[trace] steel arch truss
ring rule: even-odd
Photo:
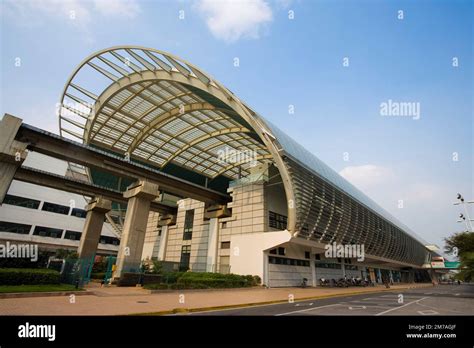
[[[168,54],[154,50],[135,47],[119,47],[99,52],[85,60],[75,72],[64,89],[59,113],[61,135],[82,139],[86,143],[108,148],[117,153],[145,162],[162,169],[170,163],[189,169],[212,179],[222,175],[234,180],[241,175],[247,175],[249,166],[244,163],[238,168],[225,162],[219,156],[220,151],[253,151],[256,161],[271,160],[271,153],[253,129],[229,106],[206,93],[197,91],[192,85],[193,79],[211,89],[219,89],[227,99],[236,99],[232,94],[194,66]],[[153,73],[157,78],[148,80],[145,77],[146,73]],[[81,79],[81,75],[93,74],[94,79]],[[104,98],[105,91],[114,89],[113,95]],[[171,75],[178,75],[185,80],[177,81]],[[160,80],[159,75],[169,75]],[[132,83],[132,77],[136,78]]]

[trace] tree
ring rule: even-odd
[[[461,270],[457,276],[457,278],[464,281],[469,282],[474,279],[474,232],[460,232],[455,234],[448,238],[445,238],[445,252],[449,254],[453,254],[454,256],[458,256],[461,264]]]

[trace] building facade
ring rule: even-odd
[[[80,63],[67,82],[62,96],[59,120],[61,137],[81,142],[90,148],[97,149],[122,161],[151,172],[159,173],[160,183],[150,173],[146,181],[135,174],[136,183],[107,164],[81,168],[90,183],[122,192],[128,203],[114,204],[115,217],[122,231],[118,254],[118,274],[137,269],[140,260],[153,258],[175,264],[177,269],[186,270],[259,275],[267,286],[295,286],[307,279],[309,284],[317,285],[320,278],[368,277],[373,281],[414,281],[430,261],[430,254],[425,245],[410,229],[398,221],[369,198],[278,128],[258,114],[223,85],[191,63],[165,52],[137,46],[121,46],[102,50],[93,54]],[[217,195],[215,202],[194,192],[180,190],[179,180],[183,180]],[[167,203],[176,212],[162,215],[149,211],[150,202]],[[68,169],[73,176],[78,167],[70,164]]]
[[[53,253],[59,249],[76,251],[79,245],[86,215],[85,207],[87,203],[84,197],[76,194],[69,193],[51,188],[18,181],[14,180],[11,185],[0,209],[0,241],[3,245],[7,241],[18,244],[26,243],[39,245],[39,250],[47,251]],[[29,153],[23,165],[65,176],[68,166],[66,162],[37,153]],[[120,241],[117,234],[109,223],[105,223],[102,230],[97,252],[98,255],[116,255]]]

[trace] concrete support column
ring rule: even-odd
[[[342,277],[346,277],[345,262],[343,257],[341,260],[341,261]]]
[[[269,280],[269,251],[263,251],[263,265],[262,284],[264,285],[268,288],[270,287]]]
[[[0,205],[1,205],[17,170],[21,165],[26,157],[26,151],[27,144],[16,141],[15,138],[23,120],[7,114],[6,113],[0,123]]]
[[[219,226],[219,218],[211,218],[210,221],[209,227],[208,242],[207,257],[206,272],[217,272],[217,266],[218,248]]]
[[[128,203],[119,250],[117,258],[117,267],[113,277],[120,277],[123,272],[138,272],[140,268],[144,242],[151,201],[159,196],[158,185],[142,180],[141,180],[130,186],[124,194],[124,198],[128,198]]]
[[[85,209],[87,212],[85,223],[82,233],[78,250],[79,258],[84,259],[91,259],[96,253],[106,213],[112,209],[112,202],[102,197],[95,197],[86,205]]]
[[[217,272],[218,268],[218,253],[219,231],[219,218],[222,218],[231,216],[230,212],[225,205],[212,205],[206,209],[205,214],[205,218],[210,219],[208,241],[208,245],[206,267],[206,272]]]
[[[160,217],[158,224],[162,227],[161,231],[161,235],[159,247],[158,254],[157,256],[158,260],[164,261],[166,257],[166,253],[168,240],[169,230],[169,226],[176,224],[176,216],[172,215],[165,215],[167,216]]]
[[[311,254],[310,261],[310,265],[312,276],[312,286],[315,287],[317,286],[317,279],[315,263],[315,254]]]

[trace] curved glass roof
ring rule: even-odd
[[[137,47],[117,47],[99,52],[85,60],[71,77],[64,90],[60,112],[60,135],[82,139],[85,143],[97,146],[151,165],[165,171],[178,166],[212,180],[222,177],[232,180],[249,174],[249,167],[273,157],[253,129],[236,112],[209,93],[193,87],[191,80],[195,78],[213,88],[219,88],[218,84],[194,66],[176,57],[154,50]],[[178,74],[187,78],[183,83],[170,79],[145,79],[145,73]],[[248,150],[256,157],[253,161],[239,161],[234,158],[244,157]],[[106,98],[102,97],[111,87],[118,87]],[[136,82],[132,81],[134,77],[139,77]],[[228,159],[225,155],[236,157]]]
[[[72,74],[63,91],[59,113],[60,135],[70,138],[79,138],[85,143],[105,149],[178,176],[198,176],[206,185],[227,182],[248,175],[252,166],[267,161],[283,163],[272,141],[266,143],[265,124],[267,124],[285,154],[342,191],[383,218],[415,236],[413,232],[311,153],[278,128],[253,111],[224,86],[192,64],[162,51],[136,46],[123,46],[109,48],[95,53],[84,60]],[[237,154],[251,150],[253,159],[248,161],[247,153],[232,159],[222,158],[222,154]],[[286,194],[293,195],[290,188]]]
[[[425,245],[428,244],[409,228],[377,204],[348,181],[313,154],[302,146],[276,126],[270,122],[266,121],[277,140],[280,144],[284,153],[328,182],[337,187],[356,200],[382,217],[391,222],[396,226],[398,226],[416,238]]]

